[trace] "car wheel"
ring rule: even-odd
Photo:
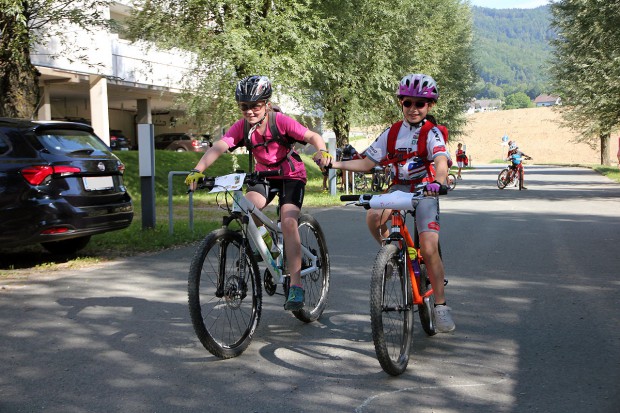
[[[184,148],[180,147],[176,149],[176,152],[185,152],[186,150]]]
[[[87,245],[90,240],[91,236],[84,236],[82,237],[74,238],[66,240],[41,243],[42,246],[48,251],[53,254],[64,255],[69,255],[74,254],[78,251],[82,249]]]

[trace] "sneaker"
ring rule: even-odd
[[[450,314],[451,308],[446,305],[437,305],[433,310],[434,315],[435,319],[436,329],[438,332],[445,333],[453,331],[455,328],[455,324]]]
[[[293,311],[302,309],[304,306],[304,291],[302,287],[296,286],[290,286],[288,298],[283,309]]]

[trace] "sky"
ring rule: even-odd
[[[499,9],[518,8],[533,8],[549,4],[551,0],[469,0],[472,5],[476,6]]]

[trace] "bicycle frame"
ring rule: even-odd
[[[434,292],[432,287],[423,295],[420,294],[418,283],[420,279],[420,263],[423,259],[419,247],[415,243],[405,223],[405,219],[402,211],[398,210],[392,210],[391,217],[392,223],[390,233],[398,235],[385,241],[388,241],[400,238],[399,242],[405,242],[404,248],[400,248],[403,252],[407,263],[406,267],[411,282],[413,297],[413,304],[418,305],[422,305]],[[419,258],[412,260],[408,252],[410,248],[414,248]]]
[[[226,192],[232,192],[233,203],[231,209],[233,214],[238,214],[244,217],[241,220],[243,230],[258,248],[258,251],[266,264],[267,269],[279,284],[283,284],[285,279],[290,274],[286,274],[282,271],[285,267],[283,260],[284,253],[283,248],[279,241],[283,239],[280,227],[275,223],[264,213],[250,201],[246,198],[241,189]],[[269,249],[259,232],[253,217],[256,218],[277,236],[273,241],[278,243],[278,247],[282,250],[280,255],[274,260]],[[302,277],[318,269],[316,256],[302,244],[301,246],[302,256],[309,259],[311,265],[301,269],[301,275]]]

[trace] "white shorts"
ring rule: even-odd
[[[457,164],[459,168],[463,168],[465,166],[463,161],[458,161]]]

